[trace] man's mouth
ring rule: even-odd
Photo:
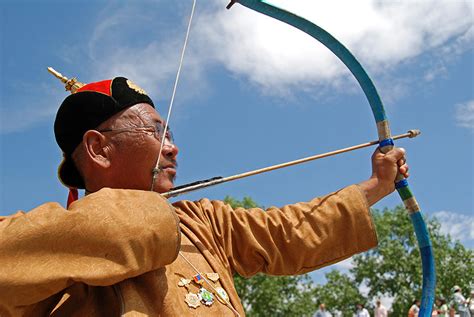
[[[176,160],[166,160],[160,164],[160,169],[165,170],[176,170],[178,166],[178,164]]]
[[[176,173],[176,167],[174,166],[166,166],[168,167],[163,167],[162,170],[165,171],[169,172]]]
[[[177,164],[168,164],[161,167],[161,170],[167,174],[173,179],[175,178],[177,171]]]

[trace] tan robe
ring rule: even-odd
[[[201,200],[196,202],[180,201],[171,206],[161,196],[151,192],[130,190],[105,189],[85,197],[71,205],[68,212],[57,203],[45,204],[27,213],[20,212],[0,222],[0,316],[235,316],[230,308],[216,300],[210,307],[202,304],[196,308],[189,307],[185,300],[186,293],[198,293],[198,284],[191,283],[188,288],[177,286],[181,278],[191,279],[196,272],[178,253],[179,249],[186,259],[203,274],[217,272],[221,278],[212,286],[224,288],[234,309],[243,317],[244,311],[233,284],[233,273],[248,277],[260,272],[276,275],[301,274],[339,261],[376,246],[377,240],[366,199],[359,187],[354,185],[321,198],[280,208],[236,210],[220,201]]]

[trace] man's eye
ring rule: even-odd
[[[156,132],[161,133],[163,131],[163,127],[162,123],[158,122],[156,125]]]

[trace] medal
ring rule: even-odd
[[[201,287],[199,291],[199,294],[203,303],[208,306],[210,306],[213,304],[214,300],[214,295],[206,289],[203,287]]]
[[[200,304],[201,299],[199,294],[195,294],[190,292],[189,293],[185,295],[185,301],[189,307],[196,308],[201,305]]]
[[[219,279],[219,274],[217,273],[206,273],[208,279],[209,279],[214,282],[217,282]]]
[[[183,278],[182,277],[178,283],[178,286],[183,287],[187,287],[187,284],[188,286],[191,282],[191,280]]]
[[[229,299],[228,295],[224,289],[220,287],[216,287],[215,290],[217,294],[217,299],[222,303],[226,305]]]
[[[204,280],[200,274],[197,274],[193,276],[193,278],[194,282],[200,285],[203,284]]]

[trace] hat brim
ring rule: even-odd
[[[85,187],[84,182],[71,157],[64,157],[58,168],[58,177],[62,184],[70,188],[77,188],[84,189]]]

